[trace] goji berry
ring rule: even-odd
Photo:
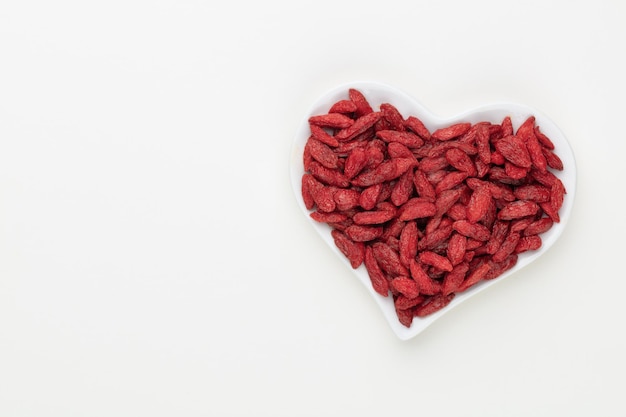
[[[435,187],[430,183],[426,175],[422,170],[419,169],[414,171],[413,182],[418,196],[426,199],[432,201],[434,201],[436,197]]]
[[[336,113],[328,113],[330,114],[319,115],[313,116],[308,119],[310,124],[324,127],[337,128],[348,128],[354,124],[354,120],[349,117],[342,114]]]
[[[551,218],[547,217],[543,217],[537,220],[536,220],[531,223],[525,228],[523,233],[525,236],[536,235],[544,233],[552,227],[554,223]]]
[[[402,230],[398,244],[400,260],[404,266],[408,267],[411,261],[417,254],[417,242],[419,234],[416,221],[406,223]]]
[[[450,148],[445,153],[445,157],[447,161],[450,165],[458,170],[462,171],[467,173],[469,177],[474,177],[477,173],[476,167],[473,162],[467,154],[458,148]]]
[[[532,164],[528,151],[524,142],[519,137],[511,135],[496,141],[495,146],[496,150],[507,160],[520,167],[526,168],[530,168]]]
[[[386,142],[392,143],[396,142],[404,145],[410,148],[416,148],[422,146],[424,143],[423,139],[417,135],[413,133],[409,132],[392,130],[381,130],[376,133],[378,137],[379,137]]]
[[[344,231],[348,237],[352,240],[356,242],[365,242],[372,241],[380,237],[383,232],[383,228],[379,226],[367,226],[354,224],[347,227]]]
[[[444,278],[442,288],[442,295],[448,295],[456,292],[464,280],[469,269],[469,264],[466,262],[462,262],[454,267]]]
[[[345,126],[344,125],[345,129],[339,131],[334,137],[339,141],[347,141],[353,139],[358,135],[363,133],[373,126],[382,117],[382,113],[378,112],[372,112],[360,117],[355,121],[351,124]]]
[[[401,264],[399,254],[387,244],[382,242],[376,242],[372,244],[373,254],[381,268],[388,273],[398,277],[400,275],[407,276],[409,273],[408,269]]]
[[[536,250],[540,248],[542,244],[541,236],[536,235],[532,235],[530,236],[522,236],[518,242],[515,248],[514,253],[520,253],[525,252],[531,250]]]
[[[389,103],[383,103],[379,106],[384,118],[389,124],[391,128],[395,131],[405,131],[404,120],[401,114],[396,107]]]
[[[417,306],[423,303],[426,299],[426,297],[417,295],[419,296],[413,298],[409,298],[401,294],[395,297],[394,303],[395,307],[402,310],[407,310]]]
[[[426,295],[433,295],[441,293],[441,285],[438,281],[434,280],[426,273],[421,265],[414,259],[412,259],[409,266],[410,270],[411,277],[417,282],[419,289],[419,293]]]
[[[510,232],[506,237],[503,242],[493,255],[491,259],[495,262],[500,262],[507,258],[509,255],[513,254],[521,236],[519,232]]]
[[[465,279],[457,289],[457,292],[463,292],[475,285],[479,282],[483,280],[486,275],[491,267],[491,265],[487,262],[479,264],[475,269],[471,270]]]
[[[450,238],[448,242],[447,251],[447,256],[450,261],[452,265],[458,265],[463,261],[467,247],[467,238],[459,233],[453,233]]]
[[[429,140],[431,136],[430,132],[423,123],[420,119],[414,116],[409,116],[405,121],[405,125],[407,128],[415,133],[425,140]]]
[[[346,99],[340,100],[334,103],[329,110],[328,113],[336,113],[349,114],[353,113],[357,111],[357,106],[353,101]]]
[[[416,306],[415,315],[419,317],[424,317],[432,314],[442,309],[448,305],[454,298],[456,294],[455,293],[451,293],[447,295],[439,294],[435,296],[430,298],[423,304],[417,307]]]
[[[393,290],[403,295],[408,298],[416,298],[419,294],[419,288],[416,282],[412,279],[408,277],[404,276],[398,276],[390,281],[390,285]]]
[[[488,211],[491,204],[491,199],[492,197],[488,187],[484,186],[479,186],[474,190],[467,206],[467,220],[471,223],[475,223],[479,221],[485,217]]]
[[[503,220],[510,220],[517,219],[523,217],[535,215],[539,210],[538,204],[533,201],[527,200],[517,200],[507,204],[503,207],[501,209],[498,214],[498,219]]]
[[[441,270],[446,271],[451,271],[453,267],[449,259],[436,253],[432,251],[422,251],[418,257],[421,263],[433,266]]]
[[[412,220],[420,218],[425,218],[433,216],[436,212],[436,206],[431,202],[426,200],[419,197],[415,197],[406,202],[399,210],[398,217],[401,220],[405,221]]]
[[[442,141],[450,140],[454,138],[458,137],[466,133],[471,127],[471,123],[461,122],[453,125],[435,130],[431,135],[431,138]]]
[[[462,235],[476,240],[483,241],[487,241],[491,236],[491,231],[485,226],[479,223],[472,223],[467,220],[458,220],[453,223],[452,228],[456,231]]]
[[[374,112],[371,106],[365,97],[360,91],[356,89],[350,88],[348,92],[349,99],[354,103],[356,108],[355,112],[358,117]]]
[[[333,147],[339,146],[339,141],[327,132],[322,127],[315,125],[310,125],[311,134],[314,138],[327,145]]]
[[[392,203],[397,206],[401,206],[407,202],[411,196],[413,192],[414,185],[413,184],[413,170],[407,170],[404,174],[403,173],[393,186],[391,190],[391,194],[390,198]]]
[[[389,291],[389,283],[373,254],[373,250],[371,246],[366,246],[364,261],[365,266],[373,288],[377,293],[387,298]]]
[[[336,245],[339,249],[348,259],[352,267],[356,269],[358,267],[363,263],[365,255],[365,247],[363,243],[353,241],[342,232],[336,229],[330,231]]]

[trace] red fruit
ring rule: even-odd
[[[335,128],[348,128],[354,124],[354,120],[342,114],[336,113],[332,113],[328,114],[312,116],[309,119],[309,123],[313,125],[324,127]]]
[[[438,129],[432,133],[431,138],[437,140],[444,141],[452,139],[461,136],[467,132],[471,127],[471,123],[462,122],[452,125],[448,127]]]
[[[414,259],[417,254],[418,240],[418,236],[419,234],[416,222],[412,221],[406,223],[402,230],[399,240],[399,257],[404,266],[409,267],[411,259]]]
[[[397,182],[393,185],[391,193],[391,201],[394,205],[399,206],[403,205],[408,201],[412,194],[414,189],[413,180],[414,175],[412,170],[408,170],[403,174],[400,177]]]
[[[383,231],[383,227],[370,226],[366,226],[353,224],[353,225],[347,227],[345,230],[346,235],[352,240],[356,242],[366,242],[374,240],[378,238],[382,235]]]
[[[460,220],[453,223],[452,228],[460,234],[469,238],[481,241],[488,241],[491,236],[491,233],[489,229],[483,225],[478,223],[472,223],[467,220]]]
[[[496,150],[507,160],[520,167],[526,168],[530,168],[532,164],[528,151],[524,142],[518,136],[511,135],[498,140],[495,144]]]
[[[458,265],[463,261],[465,254],[467,246],[467,238],[459,233],[453,233],[450,238],[448,242],[447,251],[447,256],[450,261],[452,265]]]
[[[340,223],[345,222],[348,218],[347,214],[335,212],[327,213],[317,211],[310,213],[310,217],[314,220],[321,223]]]
[[[566,192],[565,188],[562,182],[557,178],[552,185],[550,191],[550,204],[552,207],[553,211],[558,213],[564,201],[564,196]]]
[[[448,305],[455,297],[455,292],[447,295],[440,294],[430,298],[423,304],[417,307],[415,311],[415,316],[420,317],[424,317],[432,314],[442,309]]]
[[[353,209],[359,205],[360,194],[358,191],[351,189],[337,189],[334,194],[334,200],[336,204],[336,209],[340,211],[345,211]]]
[[[484,279],[484,278],[492,266],[489,263],[485,262],[480,264],[474,269],[470,270],[466,278],[461,285],[457,288],[457,292],[461,292],[465,291]]]
[[[451,225],[442,225],[435,230],[431,232],[426,234],[423,238],[418,241],[418,250],[432,250],[445,243],[452,233],[453,229]]]
[[[425,296],[418,296],[413,298],[409,298],[401,294],[400,294],[394,299],[394,304],[397,309],[408,310],[421,304],[426,300]]]
[[[338,140],[325,131],[322,127],[315,125],[310,125],[311,134],[314,138],[327,145],[333,147],[339,146]]]
[[[512,232],[508,234],[508,235],[500,246],[492,256],[492,260],[495,262],[501,262],[506,259],[509,255],[513,254],[518,243],[521,237],[519,232]]]
[[[491,204],[491,193],[487,186],[479,186],[474,190],[467,206],[467,220],[471,223],[475,223],[479,221],[485,217],[488,211]]]
[[[381,224],[387,222],[395,217],[395,211],[387,210],[374,210],[372,211],[367,211],[361,212],[354,214],[353,218],[354,224],[366,225],[370,225]]]
[[[348,114],[356,112],[357,108],[356,104],[350,100],[340,100],[333,104],[327,113],[337,113]]]
[[[503,120],[501,124],[501,137],[505,137],[513,134],[513,128],[511,118],[507,115]]]
[[[406,327],[411,327],[414,316],[413,309],[399,309],[396,305],[395,308],[396,314],[400,323]]]
[[[462,183],[469,175],[465,172],[450,172],[437,184],[435,188],[436,194],[440,194],[442,192],[453,188]]]
[[[442,191],[437,197],[435,204],[437,210],[435,214],[438,218],[442,216],[462,197],[463,193],[463,188],[455,188],[448,190]]]
[[[398,142],[391,142],[387,144],[387,152],[390,158],[410,158],[414,161],[414,165],[417,166],[418,164],[417,160],[415,156],[411,150],[406,146]]]
[[[368,210],[372,210],[377,205],[380,195],[382,191],[383,186],[382,182],[374,185],[370,186],[361,192],[359,200],[359,204],[363,209]]]
[[[460,171],[466,172],[470,177],[476,176],[477,172],[476,167],[473,162],[467,154],[458,148],[452,148],[447,150],[445,154],[445,158],[451,166]]]
[[[493,262],[493,260],[490,261],[491,265],[491,268],[483,278],[485,280],[489,280],[494,279],[498,277],[513,267],[517,262],[518,258],[517,254],[510,255],[502,261],[498,262]]]
[[[334,137],[339,141],[347,141],[353,139],[357,136],[363,133],[375,125],[379,121],[383,114],[379,112],[374,113],[369,113],[365,115],[360,117],[350,125],[346,126],[346,128],[338,132]]]
[[[542,148],[542,153],[545,158],[547,166],[551,168],[556,170],[561,171],[565,168],[564,167],[562,160],[555,153],[551,151],[546,148]]]
[[[367,246],[365,253],[364,263],[374,290],[379,294],[385,297],[388,296],[389,289],[389,285],[388,281],[373,254],[372,246]]]
[[[417,282],[419,289],[420,293],[426,295],[433,295],[441,293],[441,283],[432,279],[424,270],[422,266],[413,258],[410,263],[410,273],[412,278]]]
[[[529,132],[526,144],[533,166],[540,171],[546,171],[548,164],[547,160],[542,147],[533,130]]]
[[[414,116],[409,116],[405,121],[405,125],[407,128],[415,133],[425,140],[428,140],[432,137],[429,131],[426,127],[421,120]]]
[[[419,294],[419,288],[416,282],[412,279],[408,277],[404,276],[400,276],[395,278],[390,281],[390,286],[392,290],[398,292],[406,297],[411,299],[416,298]]]
[[[422,251],[418,257],[421,263],[426,265],[430,265],[444,271],[451,271],[453,268],[452,264],[449,259],[434,252],[430,251]]]
[[[533,201],[527,200],[516,200],[506,205],[499,211],[498,215],[498,219],[503,220],[510,220],[517,219],[523,217],[535,215],[539,210],[538,204]]]
[[[390,126],[394,131],[405,131],[404,120],[401,114],[396,107],[389,103],[383,103],[380,105],[380,109],[383,114],[384,119]]]
[[[400,275],[405,276],[409,275],[408,268],[404,267],[400,261],[399,254],[388,245],[382,242],[376,242],[372,244],[373,255],[382,269],[393,276],[398,276]]]
[[[405,221],[412,220],[420,218],[424,218],[432,216],[436,213],[436,207],[433,203],[418,197],[409,200],[399,209],[398,216],[400,220]]]
[[[309,165],[310,172],[314,177],[320,181],[325,184],[334,186],[342,188],[346,188],[350,185],[350,181],[337,169],[330,169],[322,165],[316,161],[312,161]]]
[[[478,153],[478,160],[487,167],[491,162],[491,155],[489,131],[489,127],[482,125],[476,130],[476,145]]]
[[[518,187],[514,190],[514,194],[517,199],[522,200],[531,200],[537,202],[544,202],[549,201],[551,196],[551,192],[549,188],[539,184],[531,184]]]
[[[435,187],[430,183],[425,173],[420,170],[415,170],[413,178],[414,185],[418,196],[429,200],[434,201],[436,197]]]
[[[345,161],[344,168],[344,176],[348,179],[352,179],[364,169],[368,162],[368,157],[367,153],[365,149],[361,147],[357,147],[350,151]]]
[[[344,233],[336,229],[331,231],[332,236],[336,245],[339,249],[348,259],[352,267],[356,269],[363,263],[365,255],[365,247],[363,243],[359,242],[355,242],[348,238]]]
[[[550,229],[554,223],[552,219],[548,217],[543,217],[543,218],[536,220],[528,225],[524,230],[523,234],[526,236],[536,235],[544,233]]]
[[[311,157],[327,168],[334,169],[338,167],[339,159],[337,155],[328,145],[318,140],[311,136],[307,142],[308,151]]]
[[[390,143],[394,143],[394,142],[402,144],[410,148],[418,148],[424,144],[424,140],[416,134],[410,132],[390,130],[381,130],[376,133],[378,137],[379,137],[386,142]]]
[[[315,201],[311,192],[310,185],[311,180],[316,181],[310,174],[303,174],[301,181],[301,191],[303,199],[305,206],[308,210],[312,210],[315,205]]]
[[[368,114],[373,112],[373,110],[369,103],[363,94],[359,90],[355,89],[349,89],[348,93],[350,101],[354,103],[356,108],[355,112],[358,117]]]
[[[536,235],[529,236],[522,236],[518,242],[515,248],[514,253],[520,253],[533,250],[536,250],[540,248],[542,244],[542,240],[540,236]]]
[[[456,292],[464,280],[469,269],[469,265],[466,261],[457,265],[444,277],[442,290],[442,294],[447,295]]]
[[[555,149],[555,147],[553,143],[541,130],[539,126],[535,126],[534,131],[535,135],[542,146],[543,147],[549,150],[551,150]]]

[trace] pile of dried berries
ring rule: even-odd
[[[310,134],[303,153],[302,196],[313,220],[329,224],[334,242],[355,268],[365,265],[375,291],[385,297],[392,295],[399,321],[409,328],[414,317],[424,317],[448,305],[455,296],[482,281],[496,278],[516,264],[519,253],[540,248],[542,244],[541,235],[557,222],[566,191],[564,185],[550,170],[563,170],[562,160],[554,153],[554,144],[540,129],[532,115],[514,131],[510,117],[505,117],[500,124],[460,122],[431,132],[415,115],[404,118],[393,104],[383,103],[376,112],[360,91],[350,88],[346,98],[335,102],[326,113],[309,117]]]

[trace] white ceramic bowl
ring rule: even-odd
[[[291,155],[290,170],[292,185],[297,201],[306,217],[331,249],[366,287],[377,302],[393,331],[401,340],[407,340],[417,335],[443,315],[481,291],[517,272],[547,252],[560,236],[567,224],[573,204],[576,185],[576,167],[573,152],[564,134],[550,119],[536,110],[524,105],[512,103],[500,103],[482,106],[448,118],[439,117],[431,113],[419,102],[407,94],[390,86],[376,82],[362,81],[341,85],[323,94],[311,107],[303,119],[294,139]],[[463,293],[457,295],[447,307],[425,318],[415,318],[410,328],[403,326],[398,320],[391,297],[382,297],[373,290],[367,271],[363,265],[357,269],[353,269],[344,255],[337,249],[331,236],[329,226],[312,220],[304,204],[301,193],[301,178],[304,173],[302,154],[307,140],[310,135],[308,118],[313,115],[326,113],[332,104],[341,99],[348,99],[348,88],[355,88],[362,92],[374,109],[378,110],[379,104],[387,102],[393,104],[405,118],[411,115],[418,117],[431,131],[462,121],[475,123],[482,121],[500,123],[505,116],[510,116],[515,129],[532,114],[536,117],[536,123],[555,145],[555,151],[564,163],[564,170],[555,173],[563,183],[567,191],[560,213],[560,222],[554,224],[550,230],[541,235],[543,243],[539,250],[521,253],[516,265],[497,279],[481,282]]]

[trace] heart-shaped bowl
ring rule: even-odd
[[[576,184],[576,167],[573,151],[565,136],[555,123],[536,109],[521,104],[509,103],[498,103],[482,106],[448,118],[439,117],[431,113],[418,101],[409,95],[391,86],[377,82],[359,81],[338,86],[327,92],[314,102],[303,119],[296,133],[292,147],[290,163],[290,172],[293,189],[299,205],[311,224],[333,251],[365,286],[380,307],[394,333],[402,340],[407,340],[416,336],[439,318],[460,304],[492,285],[514,274],[537,259],[549,250],[559,238],[568,222],[573,204]],[[510,117],[515,130],[531,115],[535,116],[536,123],[555,145],[555,152],[562,160],[565,169],[553,173],[561,180],[567,191],[560,212],[560,222],[554,224],[552,228],[541,235],[543,244],[538,250],[521,253],[515,266],[496,279],[483,281],[456,296],[446,307],[424,318],[415,317],[410,328],[405,327],[399,322],[393,303],[392,297],[383,297],[374,291],[367,271],[363,265],[353,270],[348,260],[337,248],[331,235],[331,228],[326,224],[314,221],[306,207],[301,194],[301,183],[304,172],[303,153],[305,145],[311,133],[308,121],[310,116],[327,113],[332,104],[342,99],[347,99],[349,88],[358,89],[376,111],[382,103],[389,103],[395,106],[405,118],[412,115],[418,117],[431,132],[437,129],[461,122],[475,123],[485,121],[500,123],[506,116]]]

